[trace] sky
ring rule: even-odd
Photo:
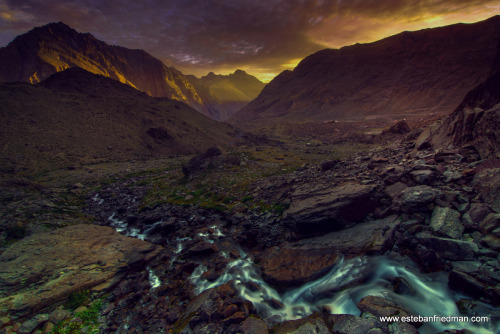
[[[186,74],[201,76],[211,72],[226,74],[242,69],[266,82],[284,70],[294,68],[301,59],[324,48],[337,48],[358,43],[368,43],[404,31],[411,31],[459,23],[472,23],[500,14],[500,0],[142,0],[0,0],[0,46],[5,46],[17,36],[37,26],[62,21],[80,32],[89,32],[97,38],[110,44],[144,50]]]

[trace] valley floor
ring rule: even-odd
[[[265,130],[278,136],[264,145],[237,147],[227,151],[213,150],[192,160],[187,157],[88,165],[38,174],[4,175],[1,180],[0,327],[7,332],[32,333],[39,329],[45,332],[202,333],[434,333],[452,329],[491,333],[499,331],[500,304],[499,219],[500,171],[497,161],[484,161],[464,150],[415,151],[409,135],[388,134],[383,138],[374,135],[387,125],[365,123],[354,131],[349,124],[324,123]],[[429,317],[435,316],[457,317],[451,322],[391,319],[384,322],[380,317]],[[486,317],[480,322],[465,321],[477,316]],[[284,139],[280,132],[295,134]]]

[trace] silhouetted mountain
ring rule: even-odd
[[[79,33],[63,23],[59,22],[36,28],[25,34],[19,36],[7,46],[0,49],[0,81],[5,82],[21,81],[33,83],[39,82],[54,73],[72,67],[79,67],[96,74],[100,74],[122,82],[156,97],[167,97],[182,101],[201,111],[203,103],[194,88],[179,71],[172,67],[167,67],[160,61],[142,50],[135,50],[110,45],[98,40],[88,33]]]
[[[467,92],[485,80],[491,71],[500,32],[500,16],[473,24],[458,24],[445,27],[398,34],[370,44],[358,44],[337,49],[322,50],[306,58],[292,71],[283,72],[268,84],[258,97],[233,116],[231,121],[243,125],[256,126],[272,122],[295,121],[319,121],[333,119],[358,120],[363,119],[394,119],[418,117],[432,113],[447,113],[456,108]]]
[[[114,161],[200,152],[215,145],[223,147],[228,145],[234,137],[235,131],[230,125],[212,120],[179,101],[163,98],[155,98],[112,79],[90,73],[80,68],[73,68],[54,74],[37,85],[19,82],[0,84],[0,140],[3,144],[0,165],[7,171],[20,166],[32,170],[40,170],[77,164],[104,161]]]
[[[226,120],[249,102],[257,97],[266,85],[254,77],[241,70],[237,70],[233,73],[228,75],[216,75],[212,72],[207,75],[200,78],[193,76],[185,76],[194,86],[204,102],[206,108],[212,118],[219,120]]]

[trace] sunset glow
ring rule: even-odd
[[[62,21],[81,32],[88,32],[110,44],[144,50],[186,74],[205,75],[210,71],[223,74],[230,73],[239,68],[267,82],[283,70],[292,69],[305,57],[324,48],[336,48],[357,43],[368,43],[404,31],[412,31],[459,23],[472,23],[500,14],[500,0],[364,0],[360,1],[308,0],[303,1],[287,0],[262,1],[244,0],[236,2],[227,0],[201,1],[153,1],[146,4],[123,0],[119,5],[111,1],[83,0],[48,0],[43,2],[32,0],[0,0],[0,45],[6,46],[15,36],[26,32],[36,26]]]

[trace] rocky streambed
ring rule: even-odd
[[[84,287],[108,292],[102,315],[100,331],[126,333],[269,333],[423,333],[452,332],[495,333],[499,331],[500,267],[498,251],[500,247],[500,172],[498,160],[484,160],[469,150],[414,151],[410,143],[398,143],[384,149],[359,153],[347,159],[327,161],[320,165],[309,165],[291,173],[263,178],[249,185],[252,197],[264,203],[282,203],[284,210],[270,211],[241,207],[231,210],[208,209],[197,206],[159,203],[148,207],[142,200],[150,189],[130,180],[111,183],[88,197],[88,211],[100,225],[85,228],[103,229],[101,239],[83,231],[90,246],[109,254],[112,250],[121,255],[87,262],[100,265],[88,269],[86,261],[75,260],[75,270],[87,274],[97,270],[114,272],[99,280],[82,279]],[[12,287],[7,298],[12,313],[34,315],[41,307],[15,308],[19,293]],[[2,268],[23,262],[23,255],[9,249],[0,256]],[[380,321],[382,316],[417,317],[408,322]],[[44,253],[37,240],[27,241],[25,248]],[[457,317],[451,321],[421,321],[418,317]],[[30,289],[53,289],[37,282],[33,273]],[[485,317],[481,322],[464,321],[478,316]],[[68,227],[51,233],[71,233]]]

